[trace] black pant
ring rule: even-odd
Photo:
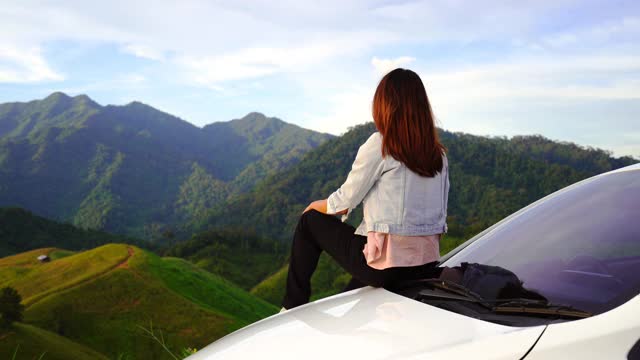
[[[310,280],[315,270],[322,251],[326,251],[339,265],[352,275],[352,279],[343,291],[354,289],[368,285],[376,287],[384,287],[401,280],[437,277],[439,270],[434,266],[435,262],[418,266],[404,267],[393,267],[381,270],[370,267],[367,263],[362,251],[366,243],[367,237],[354,234],[355,229],[332,215],[327,215],[311,209],[302,215],[297,225],[293,239],[285,296],[281,305],[288,309],[307,303],[311,293]]]

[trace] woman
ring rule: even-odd
[[[326,199],[312,202],[305,210],[299,221],[294,235],[285,295],[282,304],[284,310],[308,303],[311,290],[310,280],[322,251],[329,253],[352,277],[345,291],[367,285],[379,287],[401,280],[432,277],[438,273],[434,265],[439,258],[439,241],[441,234],[447,232],[446,217],[449,184],[447,160],[444,147],[439,141],[429,101],[423,84],[418,75],[411,70],[397,69],[384,76],[378,86],[373,99],[373,116],[377,131],[359,149],[351,170],[344,184]],[[364,207],[364,220],[357,229],[343,222],[361,201]],[[342,215],[342,222],[332,215]]]

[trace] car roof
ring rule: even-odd
[[[640,170],[640,163],[636,163],[636,164],[631,165],[621,168],[605,173],[605,174],[609,174],[621,172],[626,171],[635,171]]]

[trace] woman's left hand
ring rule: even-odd
[[[322,200],[318,200],[314,201],[307,206],[303,212],[303,214],[312,209],[325,214],[327,213],[327,201],[328,200],[324,199]]]

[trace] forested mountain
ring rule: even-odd
[[[123,236],[115,235],[96,230],[81,229],[69,224],[63,224],[35,215],[28,211],[20,208],[0,208],[0,257],[38,248],[51,247],[59,247],[69,250],[80,250],[93,248],[103,244],[122,242],[147,247],[151,245],[143,241]]]
[[[451,185],[448,212],[449,233],[456,237],[467,237],[478,232],[518,209],[560,188],[590,176],[637,162],[629,157],[615,158],[603,150],[581,147],[575,144],[555,142],[540,136],[519,136],[509,139],[505,138],[476,136],[439,130],[441,138],[448,149]],[[374,124],[370,123],[354,128],[339,138],[333,139],[307,154],[301,162],[286,171],[274,175],[257,184],[255,189],[212,211],[206,226],[213,227],[237,226],[253,230],[267,237],[288,241],[301,212],[311,200],[325,198],[341,185],[349,171],[358,148],[375,130]],[[356,224],[362,216],[356,212],[350,222]]]
[[[243,193],[264,177],[294,164],[308,151],[332,136],[318,133],[257,113],[251,113],[242,119],[212,124],[202,128],[138,102],[120,106],[100,106],[85,95],[70,97],[62,93],[55,93],[44,99],[23,103],[0,104],[0,206],[20,206],[51,219],[67,221],[84,228],[100,229],[154,240],[168,229],[187,228],[194,222],[201,222],[209,208],[225,201],[230,195]]]
[[[99,229],[146,239],[190,238],[194,230],[231,227],[249,230],[269,239],[288,239],[300,212],[309,201],[326,197],[344,181],[358,148],[374,130],[373,124],[360,125],[338,138],[304,129],[258,113],[251,113],[241,119],[210,124],[202,128],[138,102],[120,106],[101,106],[85,96],[70,97],[61,93],[55,93],[42,100],[0,105],[0,206],[20,206],[48,218],[69,222],[84,228]],[[476,136],[439,130],[451,163],[451,189],[449,209],[450,233],[458,237],[471,235],[521,207],[559,188],[586,177],[635,162],[630,158],[613,158],[605,151],[552,141],[539,136],[520,136],[509,139]],[[355,224],[359,219],[357,211],[351,221]]]

